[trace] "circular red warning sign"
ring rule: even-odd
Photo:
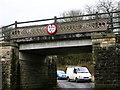
[[[48,26],[47,24],[46,30],[49,34],[53,34],[56,33],[57,30],[57,26],[54,24],[49,24]]]

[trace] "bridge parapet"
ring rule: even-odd
[[[14,42],[22,42],[33,41],[38,40],[36,41],[47,40],[52,40],[52,39],[57,37],[59,40],[61,35],[64,35],[63,37],[70,38],[66,36],[66,35],[81,34],[80,37],[83,36],[87,36],[86,33],[90,33],[89,37],[90,36],[95,32],[97,33],[102,32],[104,32],[102,33],[109,31],[109,32],[115,29],[119,29],[119,15],[120,11],[115,11],[117,12],[111,12],[112,17],[107,13],[99,13],[86,15],[76,16],[68,17],[64,17],[48,19],[39,20],[23,22],[17,22],[17,21],[13,24],[3,27],[3,36],[5,37],[5,40],[10,40]],[[49,34],[46,29],[48,25],[49,24],[39,25],[34,25],[28,26],[18,27],[19,23],[21,26],[21,24],[37,22],[47,21],[47,22],[49,21],[52,20],[52,25],[53,23],[55,24],[57,29],[56,33],[52,34]],[[8,29],[9,26],[13,26],[14,24],[15,26],[16,27],[9,30],[4,30],[6,28]],[[65,21],[65,19],[70,19],[67,21]],[[54,23],[53,21],[54,19]],[[61,38],[63,39],[65,38]],[[51,26],[51,23],[50,24]],[[73,37],[74,39],[74,36]],[[44,39],[41,39],[42,38]]]
[[[73,33],[92,32],[97,30],[98,31],[103,31],[107,30],[107,20],[98,20],[100,21],[96,20],[90,20],[88,21],[80,21],[74,22],[62,23],[58,23],[57,26],[57,30],[56,34],[64,34]],[[42,36],[49,35],[49,33],[47,33],[46,29],[47,25],[41,25],[43,26],[28,27],[14,29],[11,33],[11,39],[22,38],[27,37]]]

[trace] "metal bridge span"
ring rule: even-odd
[[[120,36],[112,35],[111,35],[113,30],[115,29],[119,29],[119,15],[120,11],[116,11],[118,12],[110,12],[112,13],[112,17],[107,13],[99,13],[87,15],[78,16],[70,17],[63,17],[57,18],[57,17],[50,19],[46,19],[33,21],[21,22],[17,22],[17,21],[13,24],[6,26],[2,28],[2,32],[4,39],[4,41],[9,41],[17,44],[18,46],[17,50],[15,50],[19,52],[13,52],[15,56],[15,54],[19,54],[19,58],[14,56],[12,57],[11,61],[14,60],[14,65],[10,64],[13,70],[11,70],[10,75],[15,78],[9,78],[10,83],[7,82],[5,82],[4,87],[5,88],[6,83],[7,83],[8,86],[11,85],[10,87],[14,88],[16,88],[12,86],[16,85],[23,90],[31,90],[43,88],[48,87],[53,87],[57,84],[56,79],[56,75],[55,77],[56,71],[55,58],[47,57],[45,56],[52,55],[65,54],[74,53],[93,52],[95,61],[96,61],[95,70],[96,85],[105,85],[113,87],[112,86],[112,85],[117,87],[119,86],[118,82],[119,82],[118,76],[120,75],[114,71],[117,70],[118,72],[118,68],[114,67],[114,65],[118,65],[119,66],[117,62],[118,62],[120,57],[118,55],[119,51],[118,50],[119,48],[115,46],[120,42],[119,40]],[[52,20],[53,22],[49,24],[41,25],[34,25],[28,26],[18,27],[18,25],[26,23],[46,21],[50,21],[48,20]],[[66,22],[65,19],[71,19],[72,17],[72,21]],[[110,77],[106,77],[106,73],[107,71]],[[111,51],[112,56],[106,53]],[[7,76],[4,76],[6,81],[8,81]],[[16,82],[12,82],[10,81],[15,81],[16,79]],[[12,27],[14,24],[15,28]],[[91,37],[95,36],[95,38]],[[110,35],[107,34],[109,33]],[[112,79],[110,78],[113,77]]]

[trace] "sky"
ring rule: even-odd
[[[38,20],[52,18],[55,16],[58,16],[59,17],[63,12],[71,10],[84,10],[86,5],[93,5],[99,0],[0,0],[0,27],[10,24],[14,23],[16,21],[20,22],[25,21]],[[118,1],[120,0],[115,0]]]

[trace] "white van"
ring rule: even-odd
[[[68,81],[73,80],[77,81],[75,82],[82,81],[91,81],[91,77],[92,78],[90,73],[86,67],[72,66],[68,66],[70,67],[67,67],[66,71],[67,79]]]

